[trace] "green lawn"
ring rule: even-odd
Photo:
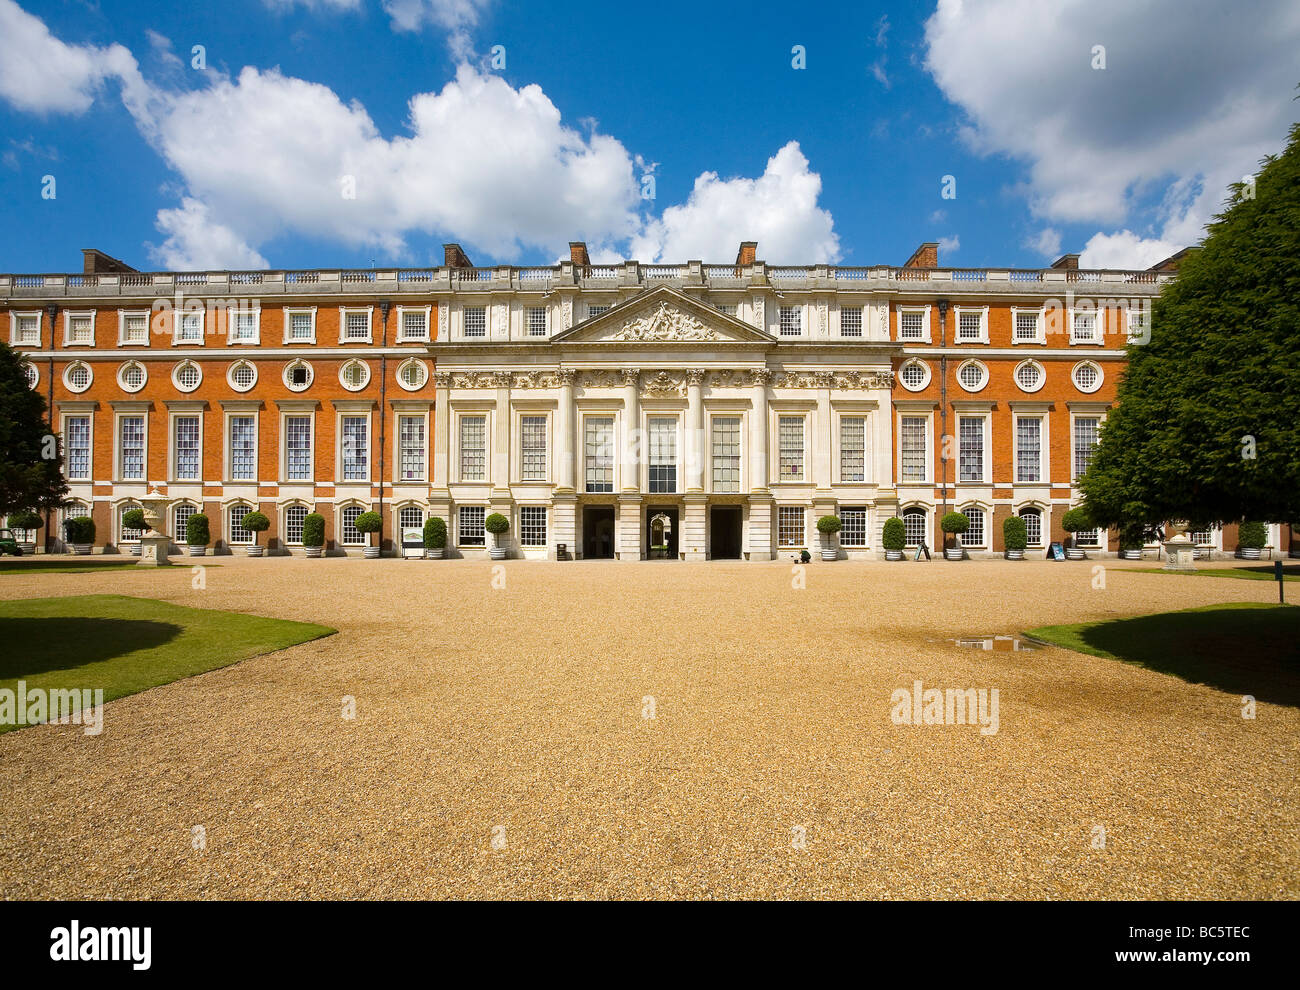
[[[1258,700],[1300,707],[1300,606],[1232,603],[1109,621],[1041,627],[1024,632],[1026,636],[1075,651],[1134,664],[1236,694],[1253,696]]]
[[[1237,566],[1230,568],[1200,568],[1194,571],[1172,571],[1161,568],[1134,568],[1140,572],[1239,579],[1275,581],[1274,568],[1271,562],[1260,564],[1254,564],[1247,566]],[[1284,583],[1300,582],[1300,564],[1283,564]]]
[[[92,558],[60,557],[33,558],[0,558],[0,574],[29,573],[80,573],[117,570],[136,567],[138,558],[102,558],[98,561]]]
[[[0,641],[6,646],[0,657],[0,689],[16,690],[17,680],[24,680],[28,689],[102,689],[105,702],[331,634],[337,630],[319,625],[213,610],[189,608],[150,599],[107,595],[0,601]],[[0,733],[25,725],[20,712],[17,724],[0,724]]]

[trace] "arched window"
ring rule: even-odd
[[[363,535],[355,527],[355,521],[364,510],[360,505],[350,505],[343,508],[341,515],[341,533],[343,545],[356,546],[366,545]]]
[[[122,520],[127,512],[142,508],[137,504],[128,502],[118,506],[119,541],[125,543],[138,542],[144,533],[141,529],[128,528]]]
[[[959,544],[964,547],[982,547],[986,545],[985,538],[985,511],[977,505],[968,505],[960,510],[969,519],[969,525],[967,531],[959,536]]]
[[[415,528],[422,528],[424,524],[424,511],[419,505],[408,505],[401,508],[399,515],[399,526],[402,529]]]
[[[915,547],[928,542],[926,538],[927,532],[927,515],[925,509],[918,507],[913,507],[903,511],[902,516],[905,528],[906,546]]]
[[[304,521],[309,512],[308,507],[301,504],[291,504],[284,510],[284,535],[285,543],[291,545],[301,545]]]
[[[1042,514],[1041,510],[1035,507],[1026,507],[1018,513],[1026,525],[1027,543],[1031,546],[1041,546],[1043,539]]]
[[[243,527],[243,520],[246,515],[253,511],[253,506],[243,503],[238,503],[229,507],[227,511],[227,543],[234,545],[253,544],[253,533]]]
[[[187,539],[187,521],[199,510],[193,503],[181,502],[173,505],[172,512],[173,521],[172,530],[173,537],[179,544]]]

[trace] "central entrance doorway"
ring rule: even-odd
[[[710,559],[740,559],[742,555],[742,507],[737,505],[717,505],[710,508]]]
[[[651,506],[646,509],[645,522],[646,544],[646,555],[648,559],[678,559],[678,508],[674,506]]]
[[[615,508],[611,505],[589,505],[583,507],[583,530],[582,554],[584,559],[613,559],[615,555],[614,546],[614,530]]]

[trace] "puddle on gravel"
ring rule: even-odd
[[[952,640],[956,645],[967,648],[995,652],[1002,652],[1035,651],[1037,647],[1014,636],[972,636]]]

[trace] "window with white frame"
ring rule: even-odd
[[[917,547],[924,543],[928,544],[927,537],[927,515],[924,509],[917,507],[913,507],[905,510],[902,514],[905,530],[905,546],[910,547]]]
[[[712,420],[711,454],[713,491],[720,493],[736,493],[740,492],[741,420],[739,416],[715,416]]]
[[[791,506],[778,506],[778,544],[782,547],[802,547],[805,541],[804,525],[805,511],[803,507]]]
[[[842,416],[840,420],[840,482],[865,482],[866,446],[866,418],[861,416]]]
[[[371,334],[371,313],[369,309],[359,310],[353,310],[343,309],[343,315],[342,340],[347,341],[369,341]]]
[[[364,510],[362,506],[356,505],[350,505],[343,508],[340,514],[341,527],[341,541],[343,545],[350,546],[365,545],[365,536],[356,527],[356,520]]]
[[[411,358],[399,366],[397,375],[399,384],[407,391],[416,391],[423,387],[428,381],[428,371],[426,365],[418,359]]]
[[[23,362],[22,368],[25,379],[29,388],[35,389],[39,382],[39,371],[34,362]]]
[[[340,381],[343,386],[350,391],[359,391],[365,388],[370,379],[370,369],[366,362],[358,360],[352,360],[344,364],[340,370]]]
[[[68,416],[64,421],[64,439],[65,477],[69,480],[90,480],[91,452],[91,420],[88,415]]]
[[[677,419],[673,417],[651,417],[648,421],[648,438],[649,452],[648,469],[649,491],[653,493],[676,493],[677,449]]]
[[[899,340],[924,340],[926,336],[926,324],[927,310],[899,310]]]
[[[93,380],[93,372],[88,364],[79,361],[69,364],[66,368],[64,374],[64,383],[69,390],[75,393],[84,392],[91,384]]]
[[[527,307],[526,312],[527,335],[537,337],[546,337],[547,325],[547,312],[545,307]]]
[[[119,478],[124,481],[145,481],[145,417],[141,415],[122,415],[118,421]]]
[[[985,418],[974,416],[958,416],[958,481],[965,483],[976,483],[985,481]]]
[[[1098,528],[1079,531],[1073,534],[1073,545],[1081,547],[1096,547],[1100,545],[1100,532]],[[1199,541],[1193,540],[1194,543]]]
[[[252,415],[232,415],[228,421],[228,442],[229,476],[232,481],[256,481],[256,417]]]
[[[1017,417],[1016,422],[1016,482],[1042,482],[1042,419],[1034,417]]]
[[[1197,531],[1188,531],[1186,534],[1187,538],[1195,545],[1212,545],[1213,541],[1213,533],[1209,530],[1199,530]],[[1081,538],[1083,534],[1075,534],[1081,545],[1095,545],[1095,538],[1096,530],[1093,531],[1094,538],[1093,542],[1084,544]]]
[[[341,443],[340,448],[343,481],[365,481],[369,475],[369,419],[365,416],[344,416],[342,420]]]
[[[547,535],[547,508],[543,506],[520,506],[519,510],[520,534],[520,545],[527,547],[546,547]]]
[[[285,417],[285,476],[287,481],[312,481],[312,434],[313,424],[311,415],[293,415]]]
[[[418,415],[403,415],[398,418],[399,436],[399,473],[402,481],[419,481],[425,477],[425,417]]]
[[[1099,441],[1100,417],[1092,416],[1077,416],[1074,420],[1073,464],[1075,481],[1081,477],[1091,465]]]
[[[93,313],[68,313],[66,319],[66,326],[65,341],[69,344],[94,344]]]
[[[899,378],[904,387],[910,391],[919,391],[928,385],[931,377],[928,365],[921,361],[913,359],[904,363],[900,369]]]
[[[147,373],[144,365],[136,361],[124,362],[119,368],[118,375],[118,383],[123,390],[130,393],[139,392],[147,382]]]
[[[865,507],[842,507],[839,514],[842,524],[840,535],[840,544],[845,547],[867,547],[867,511]]]
[[[286,312],[287,324],[287,341],[296,341],[313,342],[315,338],[315,310],[290,310]]]
[[[39,313],[11,313],[11,340],[15,346],[39,346],[41,341]]]
[[[466,338],[479,338],[486,337],[487,320],[486,315],[486,307],[465,307],[463,314],[464,326],[463,333]]]
[[[965,391],[976,392],[984,388],[988,380],[988,370],[980,361],[968,361],[959,366],[957,374],[958,382]]]
[[[403,530],[410,529],[422,529],[425,521],[423,508],[417,505],[408,505],[401,508],[399,512],[399,528]]]
[[[521,479],[525,481],[545,481],[547,476],[547,417],[543,415],[529,415],[520,417],[521,463]]]
[[[927,463],[927,421],[926,417],[904,416],[900,418],[900,458],[901,478],[902,482],[924,482],[928,476]]]
[[[486,515],[486,509],[482,506],[459,506],[458,511],[458,545],[472,547],[482,547],[486,545],[486,535],[484,526]]]
[[[254,510],[253,506],[245,503],[238,503],[229,507],[227,514],[227,544],[242,545],[252,544],[254,540],[254,533],[243,526],[243,519]]]
[[[593,304],[588,306],[588,318],[593,318],[607,312],[611,307],[608,305]]]
[[[172,531],[173,539],[179,544],[185,543],[187,539],[187,525],[189,520],[198,510],[196,506],[187,502],[180,502],[173,507],[172,514],[173,520]]]
[[[1074,367],[1072,374],[1072,378],[1076,387],[1083,393],[1094,393],[1100,388],[1103,378],[1100,367],[1091,362],[1081,362]]]
[[[193,392],[202,382],[202,371],[196,363],[187,360],[178,363],[174,368],[172,376],[173,382],[180,392]]]
[[[200,446],[200,417],[196,415],[182,415],[173,417],[173,470],[175,479],[179,481],[201,481]]]
[[[462,481],[486,481],[486,417],[482,415],[460,417],[460,476]]]
[[[182,312],[176,325],[174,336],[175,342],[186,343],[198,343],[203,341],[203,330],[204,314],[200,312]]]
[[[1040,312],[1017,310],[1014,317],[1013,341],[1017,343],[1028,342],[1037,342],[1041,341],[1040,320]]]
[[[143,535],[143,530],[139,528],[128,527],[124,518],[127,513],[142,508],[136,503],[123,503],[118,507],[119,535],[120,542],[139,542]]]
[[[121,317],[121,329],[120,338],[122,344],[147,344],[149,339],[148,312],[122,312]]]
[[[314,371],[311,365],[302,359],[291,361],[284,369],[283,378],[286,386],[294,392],[301,392],[306,390],[311,384],[314,378]]]
[[[779,481],[802,481],[804,473],[804,425],[805,421],[803,416],[778,416]]]
[[[840,312],[841,324],[841,336],[858,338],[863,336],[863,308],[858,306],[842,308]]]
[[[1024,522],[1026,527],[1027,545],[1032,546],[1041,546],[1043,538],[1042,513],[1038,508],[1028,507],[1020,510],[1019,515]]]
[[[429,313],[425,310],[402,309],[401,313],[400,334],[400,340],[427,340],[429,336]]]
[[[984,324],[985,314],[983,310],[958,309],[957,314],[956,341],[963,342],[981,341],[985,339]]]
[[[286,507],[284,514],[284,539],[286,544],[293,545],[301,545],[303,540],[303,531],[305,519],[309,513],[307,506],[300,504],[293,504]]]
[[[958,536],[958,543],[964,547],[985,547],[985,522],[986,516],[983,509],[975,505],[969,505],[960,510],[968,519],[968,527],[966,532]]]
[[[614,449],[614,421],[612,417],[586,417],[584,428],[584,470],[586,491],[596,493],[613,491]]]
[[[1145,305],[1140,304],[1136,307],[1125,308],[1125,315],[1128,337],[1132,340],[1139,340],[1143,341],[1149,339],[1151,325],[1150,320],[1151,312],[1149,304]]]
[[[259,313],[255,310],[233,310],[228,310],[228,318],[230,322],[230,343],[256,343],[259,338]]]
[[[1045,373],[1041,365],[1034,361],[1026,361],[1018,365],[1014,373],[1014,378],[1018,387],[1026,393],[1034,393],[1041,389],[1045,381]]]
[[[1099,314],[1095,311],[1075,311],[1072,316],[1071,335],[1071,343],[1098,343]]]
[[[802,332],[802,308],[797,306],[781,306],[779,310],[779,334],[784,337],[791,336],[799,336]]]
[[[249,390],[256,384],[258,376],[255,365],[247,361],[238,361],[231,365],[228,374],[228,381],[236,391],[245,392]]]

